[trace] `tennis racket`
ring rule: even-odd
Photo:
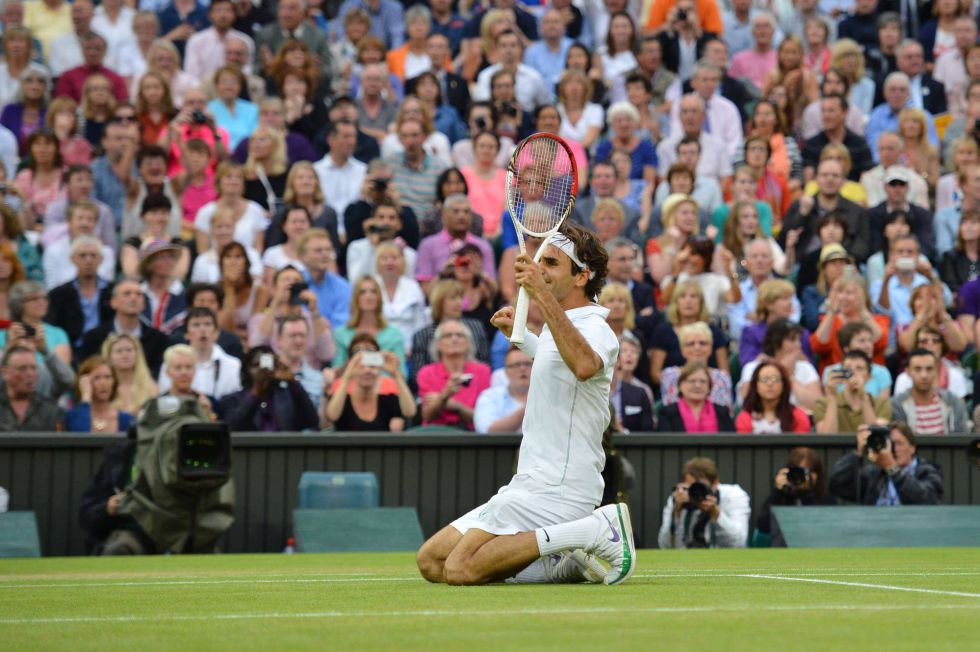
[[[506,180],[506,205],[514,223],[521,255],[526,253],[525,236],[544,238],[534,257],[534,262],[538,262],[548,242],[571,212],[575,204],[578,182],[577,165],[566,142],[558,136],[548,133],[537,133],[524,140],[511,157]],[[516,344],[524,343],[529,299],[525,289],[520,287],[510,342]]]

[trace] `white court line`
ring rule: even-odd
[[[750,578],[810,583],[878,589],[885,590],[964,597],[980,598],[980,593],[973,593],[897,586],[855,582],[794,577],[790,577],[775,575],[766,575],[750,574],[743,577]]]
[[[129,581],[111,582],[42,583],[38,584],[0,584],[0,589],[55,588],[119,587],[130,586],[172,586],[205,585],[252,584],[326,583],[392,582],[405,581],[423,581],[422,576],[403,577],[359,578],[339,578],[335,579],[319,578],[269,579],[230,579],[214,580],[210,579],[192,580]]]
[[[359,611],[345,612],[335,611],[291,613],[278,612],[231,613],[199,615],[160,615],[80,616],[25,618],[0,618],[0,625],[81,624],[182,622],[189,621],[284,619],[328,619],[378,617],[385,618],[422,618],[561,615],[591,615],[629,613],[658,614],[692,613],[797,612],[846,611],[901,612],[939,610],[974,610],[975,606],[960,604],[936,605],[831,605],[770,606],[735,606],[661,607],[596,607],[584,608],[566,607],[502,610],[423,610],[389,611]]]
[[[937,577],[960,576],[980,576],[980,571],[966,572],[891,572],[885,573],[869,571],[870,572],[808,572],[770,573],[770,575],[787,576],[840,577],[867,577],[871,576],[878,577],[884,576],[903,577]],[[673,574],[669,572],[661,573],[654,572],[652,573],[635,573],[632,577],[656,579],[657,578],[708,578],[755,577],[756,575],[744,572],[721,574],[723,573],[695,573]]]

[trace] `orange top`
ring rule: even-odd
[[[826,344],[820,343],[814,331],[810,341],[812,350],[818,358],[818,371],[822,377],[825,367],[842,361],[844,353],[838,341],[837,333],[845,323],[840,315],[835,315],[830,338]],[[890,318],[884,315],[875,314],[871,316],[877,323],[882,332],[881,337],[874,343],[874,354],[871,360],[876,364],[885,365],[885,358],[884,354],[888,344],[888,338],[890,326]]]
[[[405,43],[404,45],[394,50],[388,51],[386,55],[386,62],[390,72],[398,77],[402,82],[406,81],[405,76],[405,65],[409,49],[409,44]],[[444,68],[448,72],[452,72],[451,60],[448,57]]]
[[[715,0],[696,0],[696,8],[701,27],[706,32],[712,32],[720,36],[723,32],[723,24],[721,12]],[[660,26],[665,22],[667,15],[676,4],[676,0],[653,0],[645,27],[652,30]]]

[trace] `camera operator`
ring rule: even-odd
[[[317,410],[306,391],[269,346],[255,346],[247,354],[240,374],[243,390],[225,397],[222,403],[226,423],[232,431],[251,432],[286,432],[318,429],[319,423]]]
[[[750,500],[746,491],[736,484],[720,484],[717,466],[711,458],[697,457],[688,461],[683,468],[682,481],[677,485],[664,508],[658,540],[659,548],[746,548],[749,530]]]
[[[829,482],[831,494],[843,500],[869,505],[887,506],[902,505],[938,505],[943,495],[943,477],[939,467],[918,457],[916,453],[916,440],[912,430],[907,423],[893,421],[886,427],[862,425],[857,432],[857,446],[855,451],[839,459],[832,467]]]
[[[837,504],[833,497],[828,495],[827,482],[822,459],[815,450],[805,447],[798,447],[791,450],[784,466],[776,474],[773,488],[757,516],[753,541],[753,547],[786,547],[777,523],[771,517],[771,506],[797,506],[832,505]]]

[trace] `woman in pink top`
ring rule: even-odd
[[[708,369],[703,363],[691,362],[684,366],[679,376],[678,385],[680,392],[678,401],[662,408],[658,417],[658,431],[663,432],[701,434],[709,434],[734,431],[734,424],[727,407],[709,401],[712,385]]]
[[[487,365],[473,361],[472,335],[460,320],[448,319],[440,323],[434,334],[433,352],[438,361],[424,366],[419,370],[417,378],[418,388],[422,401],[423,424],[453,425],[466,429],[473,429],[473,417],[476,401],[481,392],[490,387],[491,370]]]
[[[14,184],[25,203],[25,228],[32,229],[42,220],[49,204],[60,197],[62,185],[61,181],[63,164],[59,141],[52,131],[43,129],[33,132],[26,140],[26,150],[29,155],[27,167],[19,172],[15,178]]]
[[[476,135],[472,140],[475,160],[473,165],[460,168],[468,186],[468,194],[473,210],[483,218],[483,237],[489,239],[499,234],[505,203],[506,172],[496,164],[496,157],[500,149],[500,140],[494,132],[484,131]]]

